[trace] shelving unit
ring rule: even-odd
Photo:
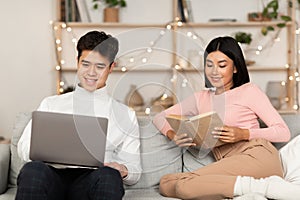
[[[173,51],[171,61],[171,67],[168,69],[134,69],[135,72],[141,72],[149,73],[147,72],[169,73],[173,76],[179,73],[194,73],[202,70],[190,68],[180,69],[179,70],[174,68],[175,64],[179,62],[177,53],[178,43],[178,33],[182,30],[191,28],[194,29],[202,29],[209,28],[214,29],[222,27],[231,28],[234,30],[238,28],[245,28],[249,27],[256,28],[260,28],[263,26],[270,25],[272,26],[278,23],[274,21],[264,22],[218,22],[196,23],[178,23],[177,0],[172,0],[172,10],[173,22],[164,24],[156,23],[150,23],[148,24],[142,23],[91,23],[69,22],[71,23],[57,22],[53,22],[54,34],[53,34],[56,44],[56,51],[57,64],[56,68],[57,72],[57,94],[62,93],[62,74],[66,72],[71,73],[76,71],[75,67],[71,66],[65,66],[62,62],[62,53],[60,47],[60,45],[63,39],[63,31],[68,28],[75,29],[100,29],[98,28],[107,29],[123,29],[152,28],[158,28],[165,29],[167,24],[170,25],[172,32],[172,45]],[[290,110],[298,110],[298,104],[296,96],[298,94],[296,87],[297,83],[296,78],[298,70],[298,64],[296,55],[298,51],[295,39],[296,23],[296,11],[295,6],[292,8],[288,8],[288,13],[291,17],[292,21],[287,23],[287,39],[286,37],[287,45],[286,53],[287,55],[287,67],[283,66],[260,66],[254,65],[248,67],[249,72],[261,73],[274,72],[282,72],[286,74],[288,104],[287,109]],[[118,73],[127,73],[129,69],[116,68],[114,71]],[[173,82],[173,91],[176,95],[176,82]],[[296,0],[291,0],[292,4],[296,5]],[[57,4],[60,5],[60,0],[57,0]],[[60,18],[59,13],[57,18]],[[58,11],[60,9],[58,5]]]

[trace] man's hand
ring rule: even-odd
[[[120,172],[122,178],[124,178],[128,175],[128,171],[126,166],[122,164],[120,164],[116,162],[112,162],[108,163],[104,163],[104,166],[107,166],[117,170]]]
[[[174,143],[180,147],[187,147],[194,146],[197,144],[193,143],[193,139],[187,136],[187,134],[181,134],[177,135],[173,130],[169,130],[167,133],[167,136],[169,139],[174,141]]]
[[[249,140],[249,130],[247,129],[243,129],[236,127],[226,126],[222,126],[224,127],[216,127],[212,133],[213,134],[215,138],[217,138],[222,141],[226,143],[233,143],[244,140]]]

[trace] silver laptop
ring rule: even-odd
[[[106,118],[69,114],[56,113],[52,112],[34,111],[32,114],[32,128],[30,152],[30,159],[42,161],[48,163],[90,167],[98,167],[103,166],[105,153],[108,119]]]

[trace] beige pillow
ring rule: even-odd
[[[25,163],[21,158],[19,158],[17,151],[17,145],[20,138],[23,132],[23,131],[30,120],[32,116],[32,115],[31,111],[30,113],[20,113],[17,115],[15,124],[13,130],[13,134],[11,142],[11,162],[9,178],[9,186],[14,187],[17,185],[17,177],[19,173],[20,170]]]

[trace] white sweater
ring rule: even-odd
[[[141,172],[140,151],[139,129],[135,113],[126,106],[116,101],[108,95],[106,87],[99,89],[94,92],[89,92],[82,88],[77,86],[74,92],[67,93],[62,95],[58,95],[47,97],[42,101],[38,109],[40,111],[56,112],[70,114],[77,114],[108,118],[108,133],[106,147],[105,162],[117,162],[126,166],[128,170],[128,174],[124,179],[124,183],[130,185],[134,184],[139,180]],[[18,153],[21,158],[26,161],[30,161],[29,156],[31,133],[31,120],[27,125],[18,143]]]

